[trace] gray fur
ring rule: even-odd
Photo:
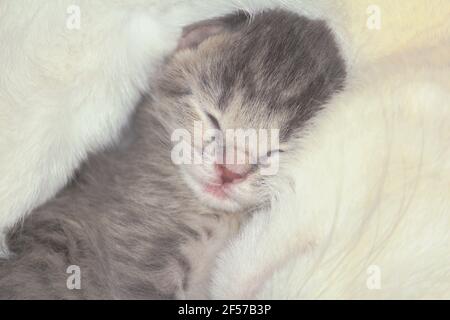
[[[222,36],[218,41],[204,41],[201,47],[196,39],[192,46],[199,49],[186,53],[175,53],[173,60],[162,73],[162,79],[158,82],[162,100],[165,94],[171,98],[176,94],[185,99],[194,96],[210,103],[204,108],[212,108],[219,113],[231,113],[233,120],[244,127],[259,128],[281,128],[283,140],[287,141],[291,134],[299,132],[306,122],[314,116],[335,92],[343,88],[346,75],[345,65],[331,31],[323,20],[312,20],[284,10],[271,10],[249,18],[247,13],[241,12],[194,25],[198,27],[204,25],[209,26],[215,24],[222,27],[222,32],[218,32],[217,27],[209,37]],[[192,120],[191,116],[185,109],[186,104],[177,104],[165,111],[179,114],[182,119]],[[232,106],[237,97],[241,99],[239,105]],[[179,123],[187,124],[181,120],[169,129],[175,129]]]
[[[91,157],[68,187],[53,200],[35,211],[7,240],[15,255],[11,259],[0,261],[0,299],[139,299],[206,298],[209,270],[217,252],[236,231],[248,212],[267,199],[259,199],[254,205],[233,213],[210,208],[198,200],[183,180],[180,170],[170,159],[170,134],[174,128],[190,128],[193,120],[203,119],[187,102],[197,99],[211,112],[221,113],[238,127],[283,127],[283,138],[288,142],[333,94],[343,86],[345,68],[331,33],[323,22],[310,20],[281,10],[275,10],[249,17],[241,13],[200,23],[186,29],[188,33],[200,26],[216,22],[223,29],[208,39],[194,38],[195,46],[185,42],[168,60],[154,86],[152,98],[146,98],[138,110],[124,144],[117,148]],[[79,265],[82,273],[81,290],[69,290],[66,286],[69,265]],[[221,126],[227,121],[221,119]]]
[[[92,157],[69,187],[56,198],[32,214],[21,228],[11,235],[9,243],[16,256],[7,261],[0,262],[0,298],[51,299],[154,299],[183,298],[193,287],[200,292],[192,293],[192,297],[205,297],[206,289],[201,288],[190,275],[195,272],[193,263],[200,264],[209,259],[203,246],[217,247],[236,230],[239,220],[237,215],[214,211],[199,204],[180,178],[177,169],[170,161],[169,144],[154,133],[162,130],[159,123],[148,113],[150,105],[143,105],[138,111],[135,123],[135,140],[130,146]],[[82,277],[81,290],[68,290],[66,286],[66,269],[71,265],[81,266]]]

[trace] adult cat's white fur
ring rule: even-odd
[[[424,299],[431,298],[450,298],[450,58],[448,54],[450,48],[447,42],[439,47],[434,47],[385,58],[367,67],[357,80],[350,84],[348,89],[329,104],[327,111],[317,118],[303,142],[303,149],[298,155],[293,175],[296,185],[294,192],[281,194],[272,212],[258,214],[220,257],[212,291],[214,298],[314,299],[319,298],[357,299],[376,298]]]
[[[95,1],[21,1],[2,1],[0,5],[0,61],[1,65],[0,86],[0,234],[13,225],[29,211],[54,195],[68,180],[74,171],[90,152],[105,146],[115,139],[138,99],[140,90],[144,90],[148,73],[154,61],[174,44],[169,41],[162,41],[161,36],[164,32],[163,18],[157,8],[147,7],[147,11],[141,12],[136,0],[134,5],[125,5],[128,1],[103,2]],[[66,27],[69,6],[77,3],[81,9],[81,29],[72,31]]]
[[[147,79],[157,62],[176,45],[182,26],[192,22],[228,13],[239,8],[251,10],[284,4],[310,16],[323,16],[325,1],[319,3],[309,0],[280,1],[276,0],[251,1],[155,0],[57,0],[43,1],[5,0],[0,3],[0,191],[0,256],[5,254],[4,233],[30,211],[50,198],[67,183],[76,169],[89,153],[108,145],[115,140],[146,86]],[[67,24],[76,12],[68,8],[73,5],[78,5],[81,13],[80,29],[68,29]]]

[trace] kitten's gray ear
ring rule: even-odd
[[[178,44],[177,50],[189,49],[193,49],[199,46],[202,42],[211,37],[227,31],[233,31],[240,27],[243,23],[249,19],[249,14],[242,11],[237,11],[237,12],[221,17],[211,19],[198,22],[183,28],[183,32]]]
[[[209,38],[213,36],[221,33],[225,31],[225,26],[222,20],[216,19],[209,20],[203,21],[184,27],[183,32],[178,44],[177,51],[187,49],[193,49],[197,47],[204,41]]]

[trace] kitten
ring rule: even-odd
[[[270,184],[276,179],[288,176],[287,169],[283,167],[283,158],[296,148],[296,142],[310,121],[333,94],[342,88],[346,73],[344,64],[332,33],[323,21],[312,20],[284,10],[270,10],[252,16],[242,12],[197,23],[186,28],[175,52],[167,58],[151,91],[153,96],[146,98],[138,109],[132,129],[131,139],[116,150],[93,156],[70,187],[53,200],[35,212],[10,238],[11,246],[17,255],[9,261],[0,262],[0,298],[205,298],[208,294],[210,270],[217,252],[238,229],[239,225],[255,209],[266,206],[272,195]],[[279,130],[280,141],[267,141],[267,145],[236,145],[227,139],[218,139],[221,132],[237,128]],[[184,152],[193,152],[192,156],[205,156],[205,162],[174,164],[180,142],[173,134],[181,130],[190,139]],[[68,290],[66,269],[72,265],[79,266],[81,273],[81,290]],[[232,152],[245,155],[243,164],[224,156]],[[275,175],[264,175],[263,171],[280,160]],[[194,127],[199,122],[203,127],[199,136]],[[256,153],[255,164],[249,160]],[[208,129],[214,133],[212,141]]]
[[[9,255],[4,240],[5,234],[35,208],[50,199],[71,180],[74,173],[86,159],[89,153],[100,151],[117,141],[122,127],[127,123],[142,92],[148,89],[146,85],[147,76],[153,74],[161,58],[174,50],[183,25],[232,12],[239,8],[252,11],[282,5],[313,17],[335,15],[340,11],[334,1],[276,0],[248,0],[232,1],[212,0],[166,1],[144,0],[79,0],[75,3],[71,0],[48,1],[44,4],[38,1],[18,1],[0,1],[0,40],[2,44],[0,52],[0,190],[0,258]]]

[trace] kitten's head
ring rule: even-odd
[[[307,121],[315,115],[334,92],[342,87],[346,73],[345,66],[331,32],[323,21],[311,20],[290,12],[279,10],[270,10],[251,17],[243,12],[197,23],[185,28],[177,49],[167,60],[155,90],[155,111],[171,136],[173,145],[172,160],[179,165],[186,182],[207,205],[224,210],[233,211],[251,208],[266,203],[270,198],[269,181],[282,167],[283,156],[291,152]]]

